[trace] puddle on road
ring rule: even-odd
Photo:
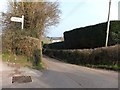
[[[13,76],[12,79],[12,83],[25,83],[32,82],[32,80],[31,76]]]

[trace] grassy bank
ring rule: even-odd
[[[4,62],[15,63],[17,66],[22,67],[27,67],[36,69],[40,70],[44,68],[44,66],[42,62],[37,66],[34,66],[31,60],[27,57],[22,55],[18,55],[5,53],[3,54],[2,55],[2,59]]]

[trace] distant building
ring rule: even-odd
[[[63,41],[64,40],[63,37],[48,37],[52,43],[59,42]]]
[[[118,3],[118,20],[120,20],[120,0]]]

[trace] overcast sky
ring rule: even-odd
[[[50,29],[48,35],[49,36],[54,36],[52,37],[59,36],[63,36],[63,34],[66,30],[67,31],[71,30],[75,28],[87,26],[96,24],[104,22],[106,22],[108,17],[108,12],[109,0],[58,0],[57,1],[59,1],[60,3],[60,8],[62,12],[61,17],[60,23],[55,27],[51,28]],[[110,21],[111,20],[118,20],[118,1],[120,1],[120,0],[112,0],[111,11]],[[7,6],[6,5],[6,0],[0,0],[0,12],[3,11],[5,11]],[[56,1],[56,0],[54,0],[51,1]]]

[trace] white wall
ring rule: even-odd
[[[52,43],[59,42],[63,41],[61,40],[52,40]]]

